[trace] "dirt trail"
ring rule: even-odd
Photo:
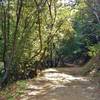
[[[20,100],[100,100],[99,95],[100,91],[96,88],[98,87],[92,83],[91,82],[88,77],[82,77],[76,74],[76,72],[77,74],[79,69],[75,68],[58,68],[54,69],[54,68],[52,69],[48,69],[43,72],[44,74],[44,75],[33,80],[30,80],[27,85],[27,89],[23,92],[25,93],[21,95]]]

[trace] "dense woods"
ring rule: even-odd
[[[69,67],[82,66],[89,62],[92,59],[98,56],[99,57],[96,63],[98,63],[100,59],[100,8],[99,10],[100,5],[100,1],[98,0],[77,0],[71,3],[63,4],[58,0],[0,0],[0,87],[4,87],[5,86],[9,83],[19,80],[33,78],[42,70],[46,68],[57,67]],[[100,69],[100,64],[96,67],[99,67],[98,70],[100,70]],[[93,67],[92,65],[89,67],[91,70],[91,66]]]

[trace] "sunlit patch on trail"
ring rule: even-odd
[[[32,90],[30,89],[39,90],[43,89],[43,87],[33,85],[29,85],[28,88],[28,89]]]
[[[67,84],[70,84],[75,81],[76,82],[86,82],[90,80],[87,80],[87,79],[83,77],[79,77],[71,75],[65,74],[67,73],[62,73],[62,72],[58,70],[53,68],[53,69],[51,68],[49,69],[47,69],[42,72],[44,73],[43,76],[38,77],[27,84],[27,87],[26,92],[25,92],[28,97],[29,97],[28,100],[30,100],[30,97],[34,98],[33,97],[36,99],[35,97],[40,96],[42,96],[48,94],[48,92],[57,90],[58,89],[63,89],[68,87]],[[26,97],[21,97],[24,98]]]
[[[72,81],[74,80],[87,81],[85,78],[81,77],[75,77],[71,75],[69,75],[62,73],[46,73],[45,75],[45,79],[53,81],[54,80],[59,80],[57,81],[61,80]]]
[[[42,72],[58,72],[58,70],[57,69],[49,68],[47,69],[46,69]]]
[[[88,81],[86,78],[82,77],[78,77],[71,75],[66,74],[64,73],[60,73],[57,71],[54,73],[51,72],[51,68],[49,72],[49,68],[48,71],[48,72],[44,74],[44,79],[47,80],[54,82],[63,82],[61,83],[66,82],[64,83],[68,82],[66,83],[71,83],[71,81]],[[53,70],[54,70],[54,69],[53,68]]]

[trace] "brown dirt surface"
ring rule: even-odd
[[[91,82],[89,77],[83,77],[78,74],[77,74],[80,70],[80,68],[77,67],[73,68],[59,68],[47,69],[42,72],[43,73],[42,76],[40,76],[33,80],[29,80],[27,84],[27,87],[22,94],[21,93],[20,99],[15,99],[18,100],[100,100],[100,90],[97,85],[95,85],[92,81]]]

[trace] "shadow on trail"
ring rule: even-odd
[[[61,73],[59,68],[58,70],[53,68],[54,69],[49,68],[51,69],[47,69],[43,71],[44,75],[33,80],[30,80],[27,85],[27,88],[21,96],[21,99],[19,100],[96,100],[91,97],[91,93],[87,94],[87,88],[88,90],[92,90],[95,88],[91,86],[88,85],[90,85],[90,81],[85,77],[81,77],[70,75],[67,74],[62,72],[61,70]],[[86,85],[81,85],[84,84]]]

